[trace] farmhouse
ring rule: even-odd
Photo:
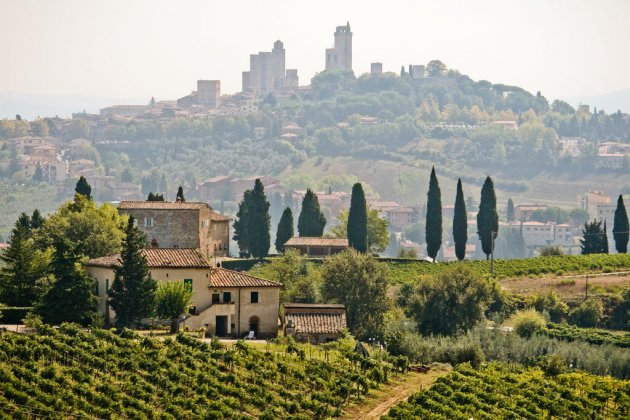
[[[343,251],[349,247],[348,239],[344,238],[307,237],[292,237],[285,243],[285,248],[290,249],[296,249],[303,255],[305,255],[309,258],[318,258],[333,255]]]
[[[277,336],[280,283],[221,268],[213,267],[198,249],[169,249],[154,248],[141,250],[147,261],[152,276],[158,283],[169,281],[182,281],[193,293],[190,314],[181,324],[196,329],[204,327],[209,335],[242,337],[253,331],[255,337],[272,337]],[[99,310],[111,323],[115,318],[115,312],[109,307],[108,292],[114,280],[113,269],[120,264],[120,255],[112,255],[87,261],[84,265],[89,276],[94,279],[99,302]]]
[[[346,309],[344,305],[340,304],[318,304],[286,303],[284,306],[284,329],[286,334],[292,336],[299,341],[306,341],[312,343],[322,343],[331,341],[340,338],[347,327],[346,322]]]

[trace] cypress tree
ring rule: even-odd
[[[166,179],[164,173],[162,173],[160,182],[159,189],[162,194],[165,194],[167,190],[167,184]]]
[[[32,223],[30,217],[24,212],[22,212],[18,218],[16,224],[18,224],[25,228],[26,231],[29,237],[32,231]]]
[[[453,228],[453,237],[455,245],[455,254],[460,261],[465,258],[466,245],[468,237],[467,236],[467,215],[461,180],[458,178],[456,198],[454,207]]]
[[[433,166],[430,177],[429,188],[427,195],[427,205],[426,218],[425,235],[427,250],[427,255],[434,260],[437,255],[442,243],[442,213],[441,194],[434,167]]]
[[[40,163],[38,161],[33,177],[33,181],[37,182],[41,182],[44,181],[44,177],[42,168]]]
[[[326,224],[326,219],[320,209],[320,208],[317,196],[311,189],[307,189],[307,191],[302,202],[302,208],[298,220],[298,228],[299,236],[306,237],[321,237],[323,234],[324,228]]]
[[[241,254],[247,254],[250,252],[249,247],[249,207],[251,198],[252,190],[246,190],[243,195],[243,200],[239,203],[239,207],[236,215],[236,219],[233,224],[234,230],[233,238],[238,244]]]
[[[90,185],[87,181],[85,177],[81,176],[77,182],[75,187],[75,191],[76,193],[84,196],[89,199],[91,199],[92,198],[91,193],[92,190]]]
[[[261,259],[265,258],[268,254],[270,246],[270,217],[269,212],[270,204],[267,200],[264,191],[264,187],[260,179],[256,179],[254,188],[251,195],[248,207],[248,222],[247,222],[249,234],[248,243],[248,249],[254,257]]]
[[[488,259],[493,250],[493,243],[498,234],[498,215],[496,209],[496,197],[492,179],[488,176],[485,181],[482,188],[479,209],[477,216],[477,221],[478,235],[482,245],[482,249]]]
[[[615,243],[615,247],[618,253],[627,253],[627,249],[629,238],[629,229],[630,227],[626,210],[622,195],[620,194],[618,198],[617,205],[614,216],[613,235]]]
[[[509,222],[513,222],[515,217],[515,210],[513,202],[511,198],[509,198],[507,204],[507,221]]]
[[[601,245],[602,253],[607,254],[609,253],[609,248],[607,234],[607,224],[606,220],[604,220],[603,233],[602,231],[601,240]]]
[[[134,218],[130,215],[125,231],[126,236],[123,242],[120,263],[114,270],[114,279],[109,292],[110,305],[116,313],[117,319],[116,323],[120,327],[129,326],[133,323],[150,316],[153,308],[157,284],[155,280],[151,277],[146,258],[142,253],[145,242],[145,237],[134,224]]]
[[[179,186],[176,197],[176,201],[179,202],[185,202],[184,194],[183,191],[183,187],[181,186]]]
[[[352,189],[351,202],[348,218],[347,229],[347,233],[349,246],[357,250],[358,252],[365,253],[368,248],[368,229],[367,224],[368,220],[367,205],[364,192],[361,183],[355,183]]]
[[[294,226],[293,217],[292,213],[291,208],[287,207],[283,212],[279,223],[277,229],[275,244],[276,250],[281,253],[284,253],[285,248],[285,244],[290,238],[294,236]]]
[[[580,241],[581,245],[581,253],[585,255],[588,254],[594,254],[603,253],[608,250],[604,246],[604,241],[605,235],[602,226],[602,222],[595,219],[593,222],[585,222],[582,232],[583,237]]]
[[[37,229],[41,227],[43,224],[45,220],[38,209],[35,209],[32,214],[30,223],[31,227],[31,230]]]
[[[90,321],[91,316],[95,313],[98,299],[94,292],[95,286],[94,280],[89,277],[82,267],[79,256],[72,251],[73,247],[69,240],[58,234],[54,239],[54,251],[51,269],[54,279],[53,284],[43,296],[35,308],[35,312],[41,316],[44,322],[51,324],[59,324],[63,322],[74,322],[85,325]]]

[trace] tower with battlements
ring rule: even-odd
[[[349,23],[344,26],[338,26],[334,34],[334,48],[326,49],[326,70],[331,70],[352,71],[352,34]]]

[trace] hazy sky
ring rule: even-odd
[[[353,34],[353,67],[357,75],[368,71],[370,62],[381,61],[386,71],[399,71],[402,64],[424,64],[432,59],[439,59],[473,78],[521,86],[535,93],[538,89],[550,99],[592,95],[630,88],[630,0],[516,1],[345,1],[341,0],[197,1],[116,0],[98,1],[65,1],[0,0],[0,49],[3,59],[0,68],[0,90],[36,94],[73,94],[102,97],[176,99],[194,90],[197,79],[221,79],[223,93],[240,91],[242,71],[248,68],[250,53],[271,50],[273,42],[279,38],[285,43],[287,68],[297,68],[301,85],[308,84],[311,77],[324,68],[324,49],[332,46],[334,27],[350,22]]]

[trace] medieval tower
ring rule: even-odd
[[[335,70],[352,71],[352,34],[349,23],[345,26],[338,26],[334,34],[334,48],[326,49],[326,70]]]

